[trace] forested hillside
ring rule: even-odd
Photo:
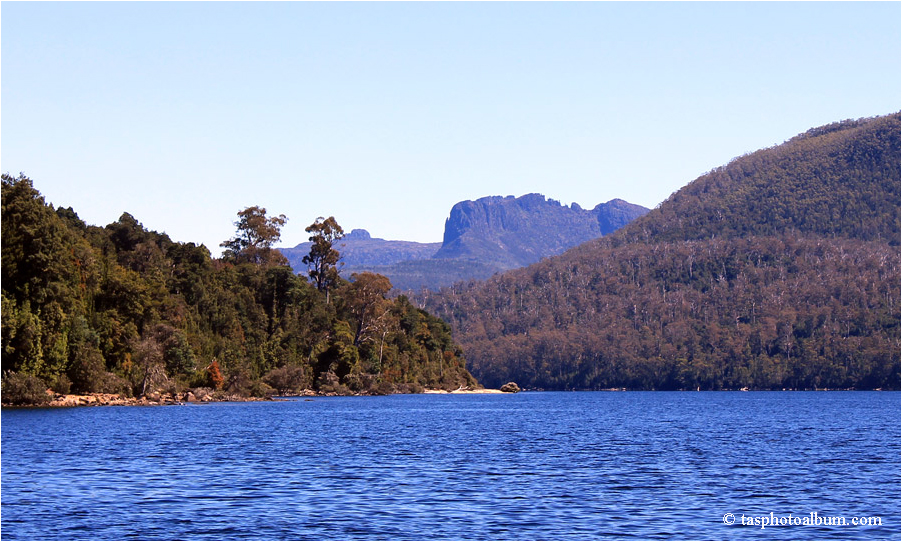
[[[286,217],[266,217],[265,210],[253,206],[239,213],[235,238],[222,244],[226,249],[223,259],[212,259],[207,247],[171,241],[167,235],[147,230],[129,213],[106,227],[87,226],[72,209],[47,205],[29,178],[2,176],[2,346],[3,400],[42,401],[43,390],[140,394],[202,387],[232,395],[263,395],[295,392],[303,388],[336,393],[418,391],[425,386],[449,388],[475,384],[446,323],[411,305],[405,297],[387,301],[384,294],[392,287],[385,277],[363,273],[352,283],[339,278],[331,265],[337,258],[331,244],[342,232],[333,221],[319,221],[307,229],[318,242],[319,252],[311,251],[312,280],[294,274],[281,255],[271,247]]]
[[[808,131],[783,144],[735,159],[726,166],[717,168],[678,191],[652,213],[641,218],[615,238],[620,243],[652,239],[661,241],[735,237],[757,235],[779,235],[789,232],[880,241],[896,246],[900,243],[899,114],[879,118],[840,122]]]
[[[489,386],[512,380],[529,387],[560,389],[729,389],[900,388],[900,117],[896,115],[846,122],[814,129],[781,145],[744,156],[695,180],[645,216],[608,237],[588,243],[555,258],[478,283],[446,289],[425,299],[425,305],[450,321],[466,353],[473,373]]]

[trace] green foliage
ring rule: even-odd
[[[232,239],[224,242],[220,245],[225,248],[224,258],[234,261],[268,265],[283,265],[287,262],[279,251],[272,249],[272,245],[281,238],[281,229],[288,220],[283,214],[276,217],[267,217],[265,208],[253,205],[238,213],[239,219],[235,224],[237,228],[237,235]]]
[[[96,281],[96,274],[85,268],[91,265],[93,256],[90,246],[69,228],[66,223],[48,206],[27,177],[2,175],[2,228],[3,346],[2,367],[4,371],[22,371],[49,380],[64,370],[68,362],[68,315],[81,312],[85,308],[79,303],[81,292]]]
[[[40,379],[32,375],[20,374],[10,372],[3,375],[2,390],[0,390],[4,404],[28,406],[38,406],[46,404],[50,402],[51,396],[46,393],[47,387],[45,383]]]
[[[71,389],[71,382],[66,374],[62,374],[58,376],[58,377],[51,387],[51,388],[55,393],[65,395],[70,393]]]
[[[48,206],[28,178],[3,175],[2,314],[2,367],[4,374],[30,375],[78,393],[95,392],[142,394],[195,387],[223,388],[219,393],[263,396],[316,388],[321,381],[332,391],[365,393],[384,382],[393,389],[408,390],[412,386],[444,386],[448,380],[472,381],[456,345],[408,336],[399,319],[412,309],[408,302],[384,298],[391,286],[385,277],[363,273],[353,284],[326,273],[309,282],[266,253],[284,219],[267,219],[263,208],[248,208],[239,224],[238,244],[220,260],[212,259],[205,246],[173,242],[164,234],[146,230],[134,217],[125,212],[118,221],[103,228],[85,225],[72,210]],[[341,235],[341,227],[331,218],[318,224],[314,234],[327,244]],[[322,250],[321,271],[338,262],[337,250]],[[450,368],[439,349],[456,352]],[[211,368],[216,359],[219,375]]]
[[[343,230],[332,216],[327,219],[320,217],[304,230],[312,234],[309,239],[312,244],[308,255],[303,258],[303,263],[309,266],[309,275],[314,282],[318,290],[327,294],[327,302],[330,289],[338,283],[340,279],[337,267],[341,256],[335,246],[336,242],[343,237]]]
[[[264,377],[263,381],[271,387],[280,395],[291,395],[300,392],[303,388],[306,380],[303,367],[295,365],[285,365],[285,366],[273,369]]]
[[[96,347],[83,343],[75,350],[74,360],[69,370],[73,391],[80,393],[101,392],[104,388],[107,373],[102,353]]]
[[[328,372],[333,374],[340,379],[350,374],[352,370],[356,370],[359,360],[359,352],[353,343],[354,339],[349,323],[342,320],[335,320],[330,335],[329,347],[319,355],[317,367],[320,373]]]

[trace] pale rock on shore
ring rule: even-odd
[[[426,389],[423,393],[430,394],[498,394],[505,393],[498,389],[482,389],[460,388],[452,391],[448,391],[439,389]]]
[[[49,402],[38,406],[49,407],[111,406],[150,406],[195,404],[217,402],[279,401],[286,399],[281,397],[267,398],[246,397],[235,395],[223,395],[220,391],[215,394],[204,387],[175,394],[150,393],[143,397],[125,397],[119,394],[94,393],[81,395],[73,394],[56,394],[47,389],[47,394],[53,398]],[[437,389],[427,389],[422,393],[429,394],[499,394],[506,393],[498,389],[468,388],[460,388],[452,391]],[[335,394],[323,394],[306,389],[293,396],[308,397],[321,397]],[[3,404],[3,406],[15,406]]]
[[[96,393],[81,395],[68,394],[64,395],[57,394],[49,403],[43,406],[56,407],[99,406],[148,406],[171,405],[190,403],[201,403],[227,401],[234,402],[261,401],[266,399],[235,396],[224,396],[215,398],[211,395],[202,395],[198,397],[190,391],[173,395],[167,394],[152,393],[145,397],[124,397],[118,394],[110,394]]]

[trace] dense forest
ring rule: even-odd
[[[449,320],[477,378],[494,387],[510,379],[533,389],[735,389],[900,388],[900,115],[879,118],[849,121],[811,130],[778,146],[740,157],[692,182],[648,214],[608,237],[582,245],[560,256],[477,283],[461,284],[421,298],[423,305]]]
[[[271,247],[287,218],[266,216],[266,210],[254,206],[239,212],[235,237],[223,243],[224,256],[215,260],[205,246],[174,242],[166,235],[147,230],[129,213],[103,228],[85,224],[71,208],[49,206],[27,177],[2,175],[2,370],[4,403],[45,403],[48,386],[58,393],[99,392],[138,395],[203,388],[220,397],[284,395],[308,388],[323,393],[369,393],[416,392],[428,387],[450,389],[476,385],[445,322],[412,305],[405,297],[385,299],[392,284],[383,276],[363,272],[347,282],[334,271],[339,255],[335,247],[343,232],[334,219],[318,220],[308,228],[313,244],[308,256],[309,276],[296,275],[279,252]]]

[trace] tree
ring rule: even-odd
[[[303,258],[303,262],[309,266],[309,275],[319,291],[326,293],[327,305],[329,301],[329,290],[339,281],[339,274],[337,268],[341,254],[334,247],[335,242],[342,238],[344,233],[333,216],[327,219],[317,218],[315,222],[304,230],[312,234],[309,240],[313,243],[309,254]]]
[[[42,405],[47,403],[51,400],[51,396],[46,393],[47,387],[41,379],[32,375],[24,374],[18,374],[11,371],[4,372],[1,388],[2,388],[2,395],[4,404],[23,405]]]
[[[333,324],[329,339],[329,347],[319,355],[318,366],[321,381],[326,382],[330,378],[322,379],[324,374],[334,375],[340,382],[349,374],[359,369],[359,351],[353,344],[353,336],[349,323],[343,320],[335,320]]]
[[[302,389],[305,379],[304,369],[300,366],[296,365],[288,365],[271,370],[262,380],[276,390],[279,395],[288,395],[296,393]]]
[[[2,174],[2,239],[3,347],[2,366],[4,370],[24,371],[51,382],[68,367],[69,348],[66,338],[71,317],[83,311],[82,287],[91,274],[85,267],[93,255],[90,247],[75,234],[44,200],[28,177]]]
[[[213,388],[217,390],[222,389],[224,382],[224,378],[222,374],[218,360],[213,359],[211,363],[206,369],[209,381]]]
[[[137,373],[136,383],[140,381],[135,390],[141,396],[145,396],[149,392],[168,381],[164,364],[164,347],[160,340],[160,334],[156,328],[152,332],[148,333],[135,345],[134,350]],[[161,323],[160,327],[165,327]]]
[[[379,274],[365,272],[351,275],[354,282],[348,287],[346,303],[353,317],[356,327],[354,345],[359,347],[362,342],[371,338],[377,333],[384,318],[388,314],[392,304],[384,297],[392,288],[390,280],[386,277]]]
[[[234,223],[237,228],[237,236],[219,245],[225,248],[223,258],[243,262],[268,265],[284,265],[288,262],[280,252],[271,248],[274,243],[280,240],[281,228],[288,220],[284,214],[274,217],[267,217],[265,208],[254,206],[238,212],[239,220]]]

